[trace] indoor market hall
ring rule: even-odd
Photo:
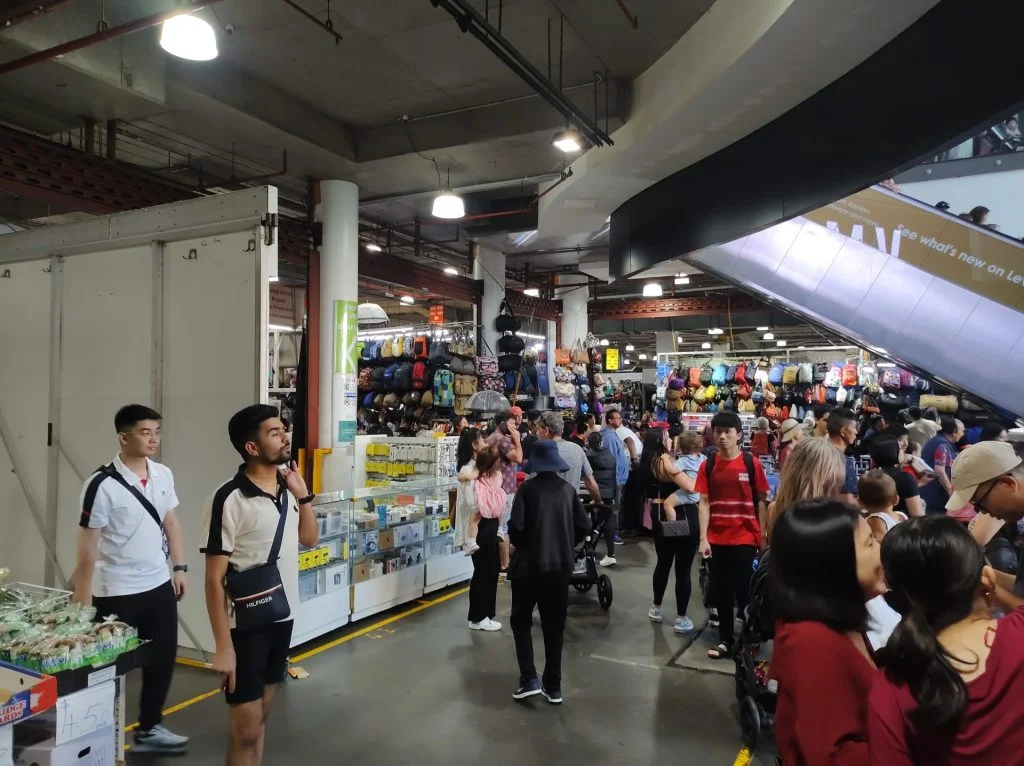
[[[11,0],[0,4],[0,449],[0,766],[260,765],[305,760],[440,764],[686,763],[701,766],[967,766],[1021,761],[1024,675],[1024,97],[1007,73],[1023,70],[1024,5],[1010,0],[213,0]]]

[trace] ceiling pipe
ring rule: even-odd
[[[51,60],[57,57],[158,25],[171,18],[184,14],[192,13],[221,1],[222,0],[205,0],[194,4],[187,4],[171,10],[140,18],[130,22],[98,31],[94,33],[29,55],[0,65],[0,76],[39,63]]]
[[[548,173],[458,187],[454,187],[453,191],[458,194],[466,194],[504,189],[515,186],[523,186],[541,182],[560,177],[561,173],[557,171]],[[408,192],[367,198],[359,201],[360,207],[436,196],[438,192],[437,187],[426,191]]]
[[[40,5],[19,15],[10,18],[1,23],[0,27],[5,30],[24,22],[39,18],[72,2],[75,0],[57,0],[47,5]]]
[[[334,31],[333,24],[329,17],[325,23],[321,21],[316,16],[310,13],[292,0],[282,0],[284,2],[323,30],[332,35],[335,39],[335,45],[339,44],[344,39],[340,34]]]
[[[613,144],[611,137],[591,118],[562,93],[506,39],[466,0],[430,0],[431,4],[448,12],[456,21],[462,32],[471,34],[490,50],[511,70],[547,101],[584,135],[590,144],[596,147]]]
[[[628,20],[633,30],[638,29],[638,17],[632,14],[625,2],[625,0],[616,0],[618,5]]]

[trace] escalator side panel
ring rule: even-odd
[[[868,347],[882,348],[895,360],[1013,412],[1021,412],[1024,399],[1024,313],[920,269],[885,252],[805,218],[796,218],[743,238],[691,254],[686,259],[701,268]]]

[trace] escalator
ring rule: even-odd
[[[912,370],[1012,413],[1024,413],[1024,247],[1021,243],[880,187],[873,187],[812,212],[739,239],[689,254],[684,260],[778,306],[825,327]]]

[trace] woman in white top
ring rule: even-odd
[[[470,629],[489,632],[499,631],[502,625],[494,620],[496,609],[496,592],[500,567],[498,529],[499,520],[480,518],[476,539],[477,549],[472,555],[474,572],[470,587],[469,598],[470,602],[468,618]],[[466,543],[468,526],[473,514],[478,510],[473,481],[478,476],[474,459],[487,447],[482,431],[468,426],[461,432],[457,452],[457,462],[459,485],[456,498],[455,533],[455,544],[460,547]]]

